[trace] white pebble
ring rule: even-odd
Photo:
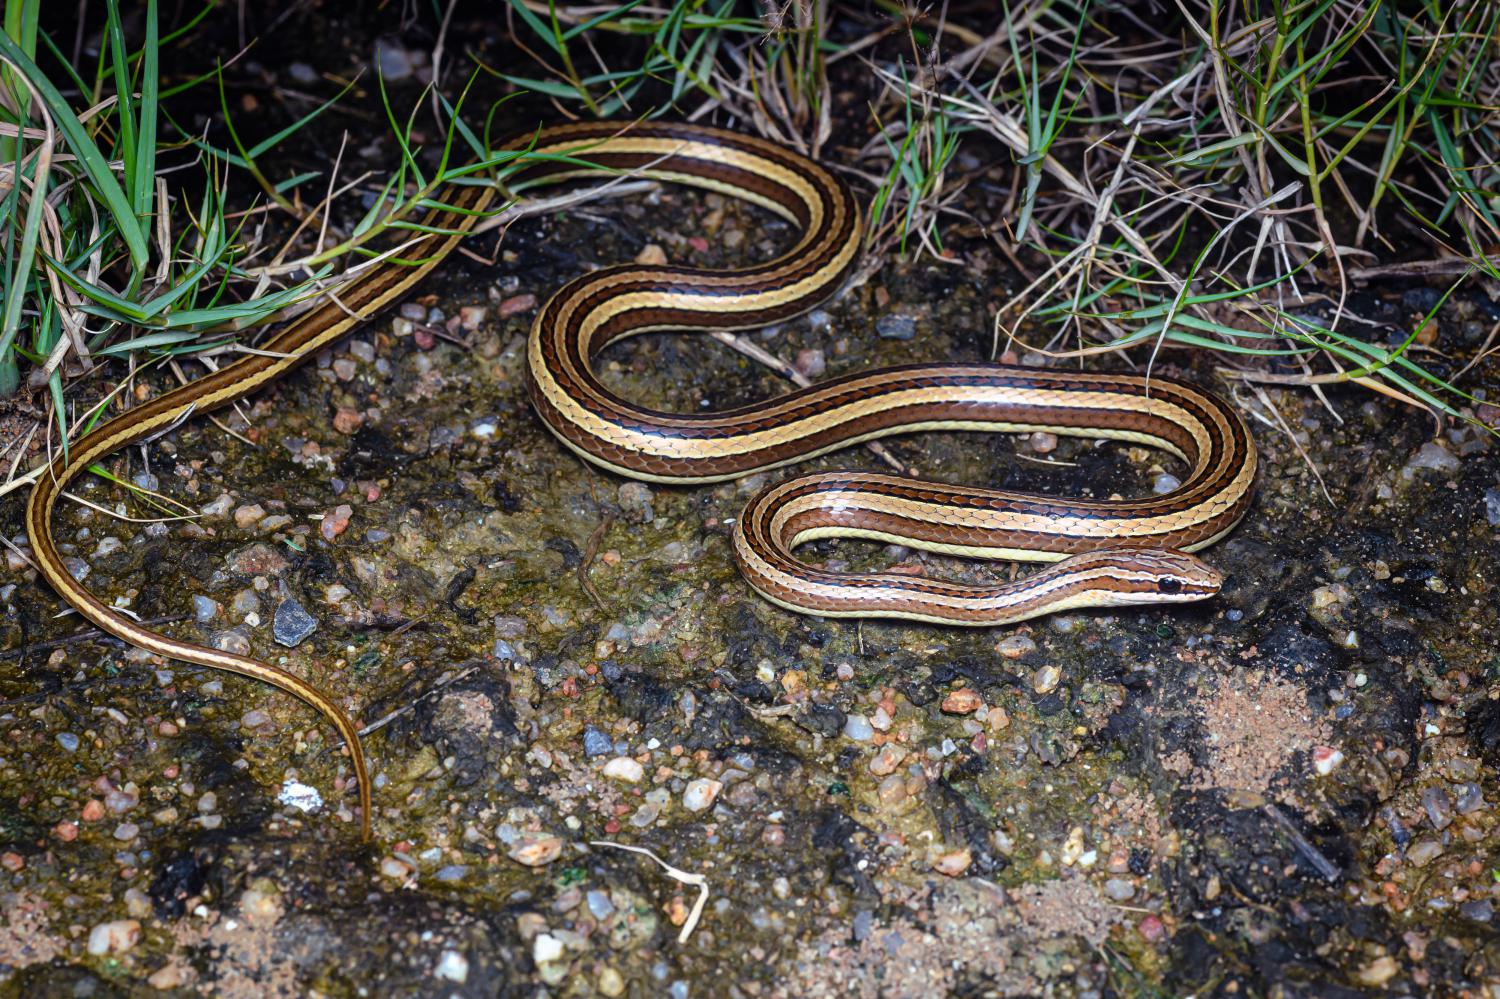
[[[435,972],[435,977],[457,983],[465,983],[470,965],[464,956],[452,950],[445,950],[441,956]]]
[[[323,799],[317,789],[294,779],[286,779],[278,796],[278,802],[304,812],[312,812],[322,807]]]
[[[846,718],[843,734],[850,739],[857,741],[869,741],[873,736],[875,730],[866,716],[855,714],[850,714]]]
[[[533,957],[536,964],[540,965],[555,961],[561,957],[564,951],[562,942],[548,933],[540,933],[533,942]]]
[[[723,786],[721,782],[705,778],[700,778],[689,782],[683,794],[683,804],[688,810],[696,812],[706,809],[712,804]]]
[[[104,922],[93,927],[89,935],[87,946],[88,953],[96,956],[111,953],[120,953],[130,949],[139,941],[141,934],[140,922],[132,919]]]
[[[633,783],[638,782],[644,777],[643,765],[629,757],[622,756],[614,758],[607,762],[603,768],[603,774],[608,777]]]
[[[1314,767],[1317,773],[1325,776],[1331,773],[1344,759],[1342,752],[1337,749],[1324,746],[1314,746],[1311,754]]]

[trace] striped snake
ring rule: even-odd
[[[775,604],[819,616],[887,617],[955,625],[999,625],[1069,608],[1203,600],[1219,590],[1220,575],[1189,554],[1223,537],[1245,513],[1252,491],[1257,452],[1242,419],[1217,396],[1169,378],[1053,371],[980,363],[898,366],[843,376],[758,404],[717,413],[659,413],[624,400],[599,381],[590,364],[600,349],[646,331],[732,329],[774,324],[806,312],[835,292],[857,259],[863,231],[859,206],[846,186],[825,168],[771,143],[726,131],[680,124],[578,124],[547,128],[509,143],[541,154],[526,169],[527,184],[570,179],[602,169],[624,170],[739,197],[791,222],[800,234],[791,250],[769,262],[730,272],[634,264],[601,269],[567,284],[540,311],[528,341],[529,391],[537,413],[562,443],[592,463],[629,477],[664,483],[714,482],[787,465],[858,442],[921,430],[1041,431],[1146,444],[1178,457],[1191,469],[1178,489],[1149,499],[1065,499],[846,471],[797,476],[761,489],[733,526],[733,555],[749,584]],[[303,699],[336,727],[350,749],[367,837],[371,813],[370,782],[356,727],[336,701],[279,666],[152,632],[92,595],[67,570],[51,535],[57,497],[92,463],[265,386],[408,292],[455,247],[492,203],[492,187],[453,187],[427,217],[430,231],[402,254],[417,264],[380,266],[268,340],[262,350],[114,417],[71,445],[69,462],[39,477],[26,508],[36,566],[58,594],[98,628],[151,653],[253,677]],[[801,562],[793,550],[806,541],[832,537],[858,537],[955,555],[1052,563],[1019,581],[979,586],[893,573],[834,573]]]

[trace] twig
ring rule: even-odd
[[[29,644],[20,648],[0,651],[0,659],[22,658],[33,653],[71,645],[98,639],[123,644],[124,642],[97,628],[89,628],[69,636]],[[160,625],[170,624],[186,620],[190,615],[180,614],[150,619],[138,622],[142,626],[154,628]]]
[[[603,538],[615,519],[613,514],[606,513],[592,532],[587,542],[583,556],[578,566],[577,571],[581,586],[601,612],[607,611],[606,605],[598,593],[589,575],[589,571],[596,557]]]
[[[1332,883],[1341,880],[1341,871],[1333,862],[1305,837],[1292,821],[1273,803],[1268,802],[1263,805],[1263,812],[1269,817],[1283,830],[1299,851],[1328,882]]]
[[[645,855],[662,867],[668,876],[682,883],[699,888],[699,895],[681,929],[678,938],[680,944],[685,943],[698,924],[709,895],[707,879],[703,875],[693,874],[677,868],[660,858],[656,853],[646,848],[609,841],[590,841],[590,846],[611,848]]]
[[[775,373],[801,387],[808,388],[814,383],[791,365],[755,344],[727,331],[716,330],[709,333],[713,338],[770,369]],[[898,473],[904,475],[909,474],[908,468],[878,441],[868,441],[864,446]]]
[[[466,668],[448,679],[439,683],[409,702],[359,730],[358,735],[362,738],[384,727],[396,719],[412,711],[416,706],[444,689],[474,673],[479,667],[475,665]]]

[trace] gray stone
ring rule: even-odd
[[[916,319],[910,315],[890,314],[878,319],[876,323],[876,331],[881,338],[898,340],[913,340],[916,332]]]
[[[273,623],[273,637],[276,642],[287,647],[295,647],[315,632],[318,625],[316,620],[295,600],[289,598],[281,602],[275,609]]]
[[[590,757],[606,755],[614,752],[613,742],[608,735],[596,727],[591,725],[586,727],[583,738],[583,743],[585,754]]]

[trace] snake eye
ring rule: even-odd
[[[1162,578],[1158,583],[1158,587],[1159,591],[1165,594],[1176,594],[1181,592],[1183,588],[1181,580],[1174,578]]]

